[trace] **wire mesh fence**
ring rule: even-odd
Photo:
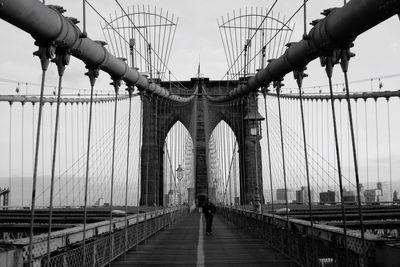
[[[158,232],[172,223],[188,214],[189,208],[184,209],[177,209],[172,212],[163,212],[156,216],[149,216],[145,215],[144,221],[139,222],[122,229],[114,229],[111,233],[106,233],[94,237],[86,242],[84,247],[82,242],[70,246],[66,246],[62,249],[53,252],[48,265],[46,255],[38,261],[38,266],[52,266],[57,267],[61,266],[65,267],[82,266],[82,267],[89,266],[93,267],[100,266],[104,266],[130,249]]]
[[[357,250],[356,237],[352,237],[353,244],[348,243],[347,249],[345,249],[343,242],[339,242],[344,235],[335,229],[323,229],[323,226],[313,231],[307,222],[303,221],[290,219],[280,216],[275,216],[263,214],[257,214],[250,211],[221,207],[221,212],[217,212],[236,227],[256,237],[263,239],[268,246],[277,250],[288,257],[295,263],[302,266],[376,266],[376,255],[375,250],[378,245],[379,240],[366,240],[368,250],[365,256]]]

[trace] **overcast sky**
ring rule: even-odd
[[[227,70],[227,65],[216,19],[240,8],[251,7],[270,7],[274,1],[250,0],[223,0],[213,1],[209,0],[197,1],[191,0],[145,1],[147,2],[119,0],[122,6],[144,4],[157,7],[174,14],[180,18],[171,54],[169,66],[174,75],[180,80],[187,80],[196,75],[198,62],[200,57],[202,74],[213,79],[220,79]],[[400,34],[398,34],[399,20],[396,16],[359,37],[355,43],[354,51],[357,55],[352,61],[350,69],[350,80],[354,80],[398,73],[398,63]],[[40,69],[38,59],[33,57],[32,53],[35,49],[31,36],[1,20],[0,23],[0,34],[2,38],[0,54],[0,78],[40,83]],[[66,72],[64,86],[69,87],[88,87],[88,80],[82,75],[85,71],[83,64],[73,59]],[[326,0],[322,1],[310,0],[307,5],[307,20],[310,21],[321,17],[320,12],[325,8],[342,6],[343,0]],[[90,38],[94,40],[105,40],[99,25],[101,18],[93,12],[91,8],[87,6],[87,31]],[[69,1],[53,1],[47,0],[45,4],[55,4],[63,6],[67,11],[64,15],[78,18],[82,22],[82,1],[75,0]],[[304,86],[327,84],[323,70],[317,61],[310,64],[308,72],[311,76],[305,81]],[[274,9],[276,13],[280,12],[282,16],[290,17],[298,7],[302,4],[303,0],[279,0]],[[121,11],[114,0],[95,0],[90,2],[103,16],[107,17],[116,10]],[[296,26],[292,41],[300,41],[303,30],[303,15],[301,11],[294,19]],[[48,77],[48,84],[57,84],[57,75],[53,66]],[[285,82],[288,86],[293,84],[292,75],[288,75]],[[102,74],[103,85],[107,85],[109,80],[108,75]],[[341,74],[336,81],[341,83]],[[0,83],[2,90],[7,89]]]

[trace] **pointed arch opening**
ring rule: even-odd
[[[163,192],[165,205],[171,206],[185,204],[193,205],[195,200],[194,159],[194,146],[193,141],[189,132],[183,124],[178,120],[172,127],[168,133],[164,141],[164,155],[163,160],[164,164],[163,173],[163,182],[164,188]]]
[[[214,128],[214,129],[210,137],[208,146],[209,154],[208,160],[209,193],[210,199],[216,203],[222,203],[230,205],[238,205],[240,202],[241,189],[239,161],[239,146],[235,134],[229,125],[223,120]]]

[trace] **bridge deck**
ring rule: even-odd
[[[205,220],[199,213],[195,211],[185,219],[166,229],[149,240],[144,244],[140,245],[138,249],[133,249],[115,260],[111,265],[115,267],[128,266],[247,266],[297,266],[289,261],[289,259],[262,243],[262,241],[254,238],[231,227],[221,220],[218,216],[214,218],[213,227],[213,235],[209,236],[205,235]]]

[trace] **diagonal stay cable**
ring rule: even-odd
[[[119,37],[123,39],[125,43],[129,45],[129,42],[115,29],[116,28],[112,26],[103,15],[101,15],[99,11],[87,0],[85,0],[85,1],[98,16],[108,25],[109,25],[114,32],[119,35]],[[141,55],[139,51],[134,47],[135,50],[140,56],[142,58],[148,63],[147,59],[142,55]]]
[[[106,22],[107,25],[114,31],[123,39],[125,43],[129,45],[129,43],[105,18],[105,17],[101,15],[99,11],[87,0],[84,0],[99,17]],[[121,8],[124,13],[128,18],[131,22],[133,26],[134,26],[136,30],[137,28],[125,11],[122,7],[117,0],[115,0]],[[134,49],[145,62],[149,63],[148,59],[143,56],[135,47],[133,47]],[[179,82],[175,75],[171,72],[172,77],[184,88],[188,90],[183,84]],[[168,71],[170,71],[170,70],[165,64],[161,58],[160,60]],[[145,42],[148,43],[147,40],[140,31],[138,31],[140,35],[144,38]],[[164,79],[165,78],[165,74],[163,74]],[[153,65],[154,70],[156,70],[154,67]],[[155,54],[156,54],[154,50],[153,50]],[[159,58],[158,54],[157,57]]]
[[[293,14],[282,26],[263,47],[263,48],[258,51],[249,61],[250,62],[244,64],[246,65],[240,70],[242,70],[247,67],[247,65],[253,61],[262,51],[267,45],[271,43],[271,42],[287,25],[297,14],[303,8],[304,4],[302,4]],[[308,1],[309,0],[306,0],[305,3]]]
[[[129,16],[118,0],[114,0],[121,9],[121,10],[132,24],[135,30],[137,30],[140,35],[144,40],[154,54],[162,65],[169,71],[171,70],[166,66],[166,64],[162,58],[160,58],[160,57],[153,47],[150,44],[147,39],[138,29],[138,28]],[[163,77],[166,78],[165,75],[165,73],[162,73]],[[175,22],[175,27],[177,26]],[[173,77],[175,78],[174,75]]]
[[[275,0],[275,1],[272,6],[264,17],[264,18],[253,34],[249,40],[250,42],[254,37],[255,35],[259,30],[264,22],[267,18],[269,14],[272,10],[276,4],[278,0]],[[244,49],[242,49],[240,53],[235,60],[231,65],[226,73],[227,73],[229,72],[240,58],[244,51]],[[226,74],[220,79],[223,80],[226,76]]]
[[[112,26],[88,0],[84,0],[100,18],[106,22],[106,26],[107,25],[114,31],[123,39],[125,43],[129,45],[129,42]],[[140,57],[142,59],[146,62],[149,63],[148,59],[141,54],[135,47],[133,47],[134,49]],[[184,88],[188,90],[176,77],[171,71],[171,73],[172,77]],[[126,13],[124,9],[123,9],[120,4],[121,9],[132,23],[136,29],[138,28],[135,25]],[[140,35],[144,38],[145,42],[148,43],[147,40],[140,31],[138,31]],[[160,58],[160,60],[168,71],[170,71],[170,70]],[[165,79],[165,75],[163,72],[163,76]],[[153,65],[154,70],[156,70],[154,67]],[[157,57],[159,58],[158,54]]]

